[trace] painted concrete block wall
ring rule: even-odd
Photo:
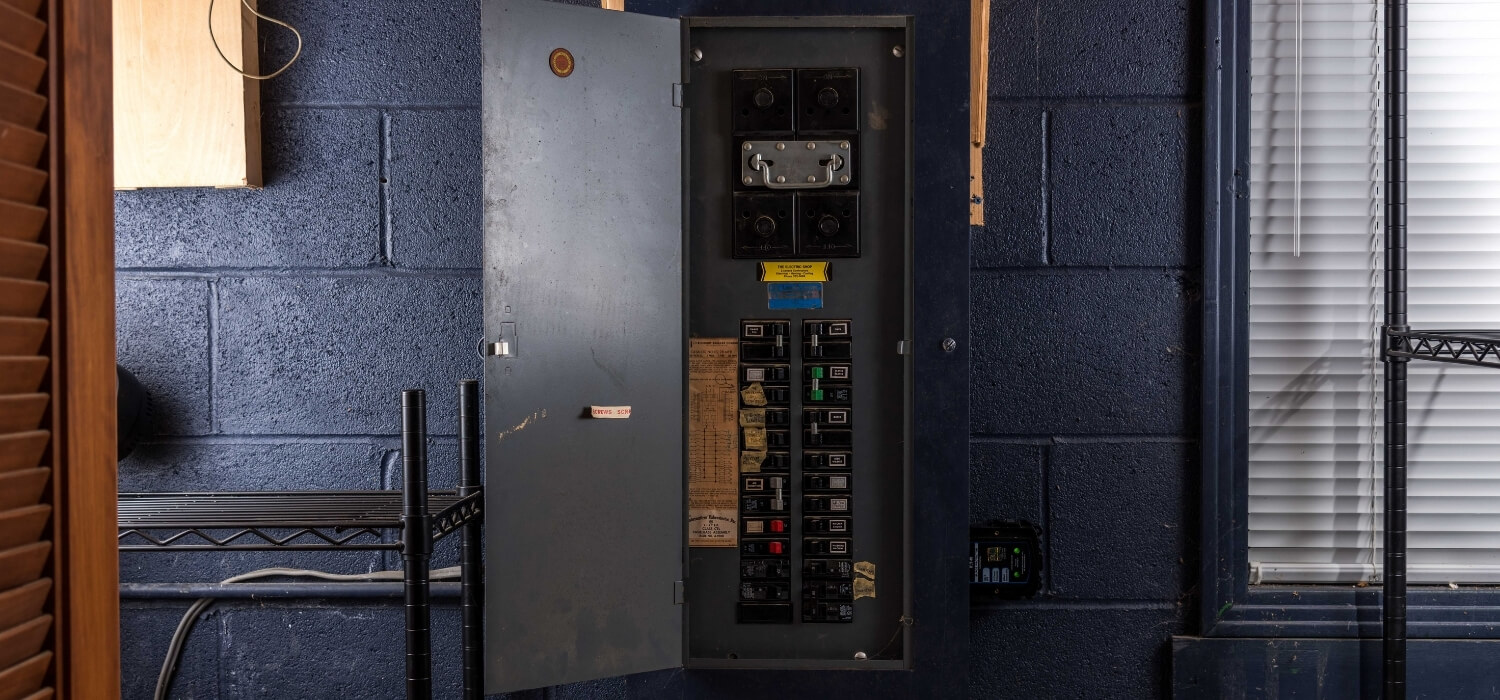
[[[1169,635],[1183,631],[1191,613],[1196,572],[1199,307],[1201,10],[1190,0],[1070,2],[1063,0],[994,0],[991,30],[989,129],[984,167],[987,226],[974,230],[972,244],[971,519],[1024,518],[1043,524],[1048,567],[1043,591],[1035,600],[977,611],[971,620],[970,696],[976,698],[1150,698],[1167,696]]]
[[[1051,569],[1041,598],[976,614],[971,623],[972,697],[1154,697],[1162,694],[1167,636],[1182,629],[1192,588],[1196,433],[1198,110],[1198,11],[1188,0],[1073,3],[1060,0],[994,0],[989,145],[985,166],[988,226],[973,231],[972,514],[974,519],[1023,517],[1045,524]],[[412,385],[429,389],[434,484],[453,483],[453,385],[478,374],[480,205],[478,0],[446,0],[433,4],[262,0],[263,11],[296,24],[307,42],[298,66],[263,86],[266,187],[261,190],[153,190],[117,194],[119,362],[139,375],[158,400],[162,433],[120,466],[122,491],[378,488],[399,485],[398,392]],[[272,604],[221,603],[202,620],[187,649],[174,698],[398,698],[403,690],[399,605],[295,600]],[[350,572],[397,567],[385,554],[193,554],[122,554],[121,575],[126,582],[206,581],[273,564]],[[126,698],[149,698],[165,645],[184,605],[126,599],[123,612]],[[434,615],[438,688],[455,698],[458,680],[456,611],[444,606]],[[528,697],[609,698],[626,695],[623,679],[532,692]],[[291,42],[273,27],[264,27],[264,66],[290,54]]]

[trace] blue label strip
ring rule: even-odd
[[[823,309],[823,283],[793,282],[791,283],[771,283],[767,284],[768,292],[768,309],[773,310],[800,309]]]

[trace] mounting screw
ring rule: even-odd
[[[742,147],[744,151],[749,151],[753,149],[752,143],[747,141],[743,143]]]
[[[949,338],[944,338],[941,344],[942,349],[946,352],[951,352],[955,350],[957,346],[957,341],[951,337]]]
[[[850,180],[850,176],[846,175],[842,175],[840,178],[840,183],[847,184]]]
[[[806,150],[816,150],[816,142],[806,142]]]
[[[780,142],[779,142],[775,145],[776,150],[780,151],[785,150],[785,144]]]
[[[702,50],[698,48],[694,48],[691,52],[691,57],[694,62],[702,62],[704,54]]]
[[[808,175],[810,176],[807,176],[807,182],[812,183],[816,182],[816,177],[812,175]]]
[[[904,47],[901,45],[895,45],[892,49],[892,55],[897,58],[902,58],[904,55]]]
[[[775,180],[779,183],[784,183],[786,180],[785,176],[777,176]]]
[[[854,660],[866,660],[867,656],[865,652],[859,651],[854,654]]]
[[[742,182],[746,185],[753,185],[753,177],[747,176],[742,179]]]
[[[840,144],[840,148],[843,150],[848,150],[850,147],[850,142],[846,141],[842,141]]]

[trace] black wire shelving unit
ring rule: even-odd
[[[410,700],[430,700],[432,693],[430,616],[430,561],[434,542],[454,532],[460,532],[460,602],[462,635],[463,697],[467,700],[483,700],[483,627],[482,511],[484,497],[480,483],[478,381],[466,380],[459,384],[460,483],[456,491],[429,491],[427,475],[426,397],[422,389],[402,392],[403,489],[399,491],[324,491],[175,493],[120,493],[118,506],[119,550],[124,551],[230,551],[387,550],[401,553],[406,623],[406,697]]]

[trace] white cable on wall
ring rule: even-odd
[[[167,700],[167,695],[176,666],[187,637],[198,617],[215,602],[213,598],[200,598],[195,601],[184,614],[172,636],[158,678],[154,695],[154,700]],[[346,582],[392,580],[403,580],[404,571],[380,571],[355,574],[338,574],[316,570],[284,568],[266,568],[237,575],[223,580],[221,584],[232,584],[256,579],[278,577],[303,577]],[[429,580],[444,580],[460,578],[461,567],[455,566],[430,571]]]

